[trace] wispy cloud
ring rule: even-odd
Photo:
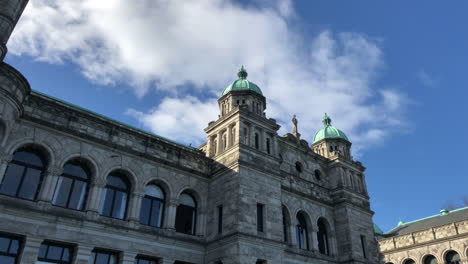
[[[301,133],[309,140],[321,125],[320,120],[325,111],[331,115],[335,124],[347,133],[358,149],[381,141],[401,125],[401,114],[405,103],[404,96],[396,90],[376,87],[375,82],[384,63],[379,41],[358,33],[325,31],[318,34],[311,42],[307,42],[290,24],[291,20],[298,20],[292,1],[257,1],[257,7],[244,7],[232,1],[224,0],[189,0],[185,1],[149,0],[137,1],[121,0],[81,1],[38,0],[30,2],[10,42],[10,51],[17,55],[25,54],[50,63],[72,62],[77,64],[88,79],[97,83],[110,85],[120,83],[129,83],[137,96],[145,96],[150,89],[172,91],[171,95],[147,112],[139,112],[131,109],[127,111],[152,131],[168,137],[186,142],[202,143],[204,137],[202,129],[210,121],[217,118],[216,99],[223,88],[235,78],[236,71],[241,64],[246,64],[250,79],[261,87],[268,100],[268,115],[277,119],[282,125],[282,134],[290,129],[290,119],[293,113],[298,116]],[[173,87],[189,87],[184,84],[189,84],[194,90],[188,92],[191,96],[180,93]],[[212,96],[198,98],[193,97],[201,91]]]
[[[427,70],[422,69],[418,71],[417,76],[418,80],[425,86],[430,87],[434,87],[438,85],[439,83],[439,79],[436,77],[432,76],[425,71]]]

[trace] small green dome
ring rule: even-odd
[[[326,138],[341,138],[346,140],[349,141],[345,133],[331,125],[331,118],[325,114],[325,115],[322,121],[324,125],[324,127],[317,132],[314,137],[314,143]]]
[[[247,80],[248,73],[246,71],[243,66],[242,66],[237,75],[238,75],[238,79],[224,89],[221,95],[222,96],[223,96],[232,91],[246,91],[248,90],[253,91],[261,95],[263,95],[261,89],[255,84]]]

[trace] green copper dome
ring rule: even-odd
[[[257,93],[261,95],[263,95],[261,89],[255,84],[247,80],[248,73],[246,71],[243,66],[242,66],[237,75],[238,75],[238,79],[231,84],[225,88],[221,95],[222,96],[223,96],[232,91],[245,91],[249,90]]]
[[[322,121],[324,125],[324,127],[315,134],[314,139],[314,143],[326,138],[341,138],[346,140],[349,141],[345,133],[331,125],[331,118],[325,114],[325,115]]]

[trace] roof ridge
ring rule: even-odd
[[[114,119],[98,113],[83,107],[77,105],[66,101],[62,99],[49,95],[39,91],[35,90],[32,89],[32,92],[48,98],[51,99],[58,101],[64,104],[92,114],[104,119],[107,120],[114,122],[120,125],[137,131],[141,133],[147,134],[164,140],[182,147],[188,148],[192,150],[199,150],[191,146],[189,146],[167,138],[153,133],[133,126]]]

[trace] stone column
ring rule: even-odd
[[[292,223],[290,227],[290,244],[294,247],[298,247],[297,234],[296,227],[296,223]]]
[[[249,144],[251,147],[255,147],[255,130],[253,126],[249,126],[250,135]]]
[[[79,244],[77,248],[77,250],[75,264],[89,264],[93,248],[88,246],[85,246],[81,244]]]
[[[131,221],[138,222],[139,224],[141,206],[144,195],[144,193],[136,192],[134,193],[132,193],[131,196],[129,203],[130,206],[129,211],[129,220]]]
[[[310,231],[309,232],[310,249],[317,252],[319,251],[318,245],[318,241],[317,236],[318,228],[314,226],[312,226]]]
[[[25,241],[25,243],[21,259],[21,264],[35,264],[37,260],[40,246],[43,241],[43,239],[35,237],[28,236]]]
[[[277,136],[275,135],[273,135],[272,139],[273,143],[272,154],[273,155],[277,157],[279,153],[278,146]]]
[[[88,202],[86,208],[86,212],[98,214],[99,213],[99,209],[101,197],[101,193],[103,192],[104,186],[102,183],[96,183],[94,182],[90,185]]]
[[[212,136],[209,136],[207,142],[207,150],[206,155],[209,157],[213,156],[212,155],[212,145],[213,141],[212,143],[213,139]]]
[[[205,230],[206,226],[205,224],[206,216],[206,211],[204,208],[203,210],[199,210],[197,213],[199,214],[197,216],[196,231],[195,235],[202,236],[206,235],[205,234]]]
[[[0,183],[2,182],[8,165],[11,161],[13,159],[13,155],[3,154],[1,155],[0,156]]]
[[[135,258],[137,254],[138,253],[132,252],[128,252],[126,251],[122,253],[121,256],[119,263],[120,264],[134,264],[135,262]]]
[[[40,192],[39,193],[38,200],[41,201],[45,202],[50,203],[52,200],[59,176],[63,173],[63,168],[51,166],[52,167],[47,168],[46,174],[44,177]]]
[[[167,212],[165,217],[164,226],[169,229],[175,229],[175,222],[177,206],[179,205],[179,201],[176,199],[171,199],[167,204]]]

